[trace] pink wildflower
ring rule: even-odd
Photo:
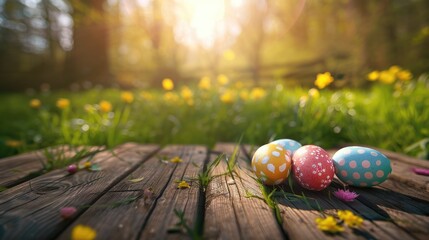
[[[334,196],[341,200],[346,202],[350,202],[355,201],[353,200],[359,196],[360,195],[355,192],[347,190],[343,190],[339,189],[333,192]]]
[[[60,211],[61,216],[63,219],[67,219],[71,217],[76,213],[77,209],[74,207],[63,207],[65,208],[61,208]]]
[[[414,168],[412,169],[414,173],[421,175],[429,176],[429,169],[425,168]]]

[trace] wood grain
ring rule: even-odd
[[[196,215],[199,186],[194,181],[189,189],[177,189],[176,179],[189,178],[195,178],[195,174],[203,167],[207,151],[204,147],[190,146],[167,146],[155,155],[148,159],[136,169],[130,173],[107,192],[71,225],[61,234],[60,239],[68,239],[71,233],[72,228],[78,224],[82,224],[90,226],[97,231],[97,238],[102,239],[135,239],[139,238],[152,239],[164,239],[171,235],[166,232],[177,220],[173,211],[176,208],[184,211],[189,225],[195,224]],[[172,163],[168,161],[177,155],[183,159],[183,163]],[[143,193],[152,187],[153,196],[145,197]],[[129,180],[143,177],[141,181],[133,183]],[[125,203],[112,207],[97,207],[101,206],[111,206],[119,202]],[[182,233],[175,234],[184,237]],[[193,162],[199,166],[194,167]],[[161,161],[164,157],[166,161]]]
[[[93,163],[97,163],[101,166],[102,171],[96,172],[80,171],[75,174],[70,175],[63,169],[56,170],[34,179],[28,183],[21,184],[0,194],[0,223],[3,230],[3,239],[46,239],[53,238],[62,232],[67,225],[69,225],[71,220],[67,221],[62,220],[58,211],[63,207],[72,206],[79,208],[77,216],[85,210],[87,206],[92,204],[118,181],[124,177],[148,156],[155,151],[158,147],[149,145],[145,146],[134,144],[124,144],[114,150],[114,155],[111,151],[107,151],[97,154],[93,159]]]
[[[53,156],[57,156],[64,159],[73,157],[77,155],[83,155],[83,157],[88,153],[102,149],[102,147],[71,147],[67,145],[58,146],[52,147],[45,149],[10,157],[6,158],[0,160],[0,186],[8,188],[19,184],[33,178],[43,174],[43,169],[48,160],[45,154],[48,153]]]
[[[62,168],[39,176],[27,174],[40,168],[44,156],[36,152],[0,160],[0,185],[15,179],[8,189],[0,193],[0,239],[69,239],[73,227],[80,224],[89,226],[97,231],[97,239],[190,239],[194,238],[217,239],[426,239],[429,233],[429,196],[428,192],[429,178],[412,173],[412,167],[429,167],[425,161],[382,150],[378,150],[391,159],[393,172],[384,183],[370,188],[348,187],[336,178],[328,188],[320,192],[305,190],[292,181],[291,187],[288,183],[273,187],[266,187],[267,192],[277,189],[274,198],[280,211],[281,222],[277,221],[274,211],[265,201],[255,197],[249,198],[248,192],[261,197],[261,190],[250,167],[250,160],[257,146],[242,145],[233,174],[227,172],[227,161],[222,161],[212,172],[213,178],[205,191],[197,179],[198,174],[207,168],[207,164],[223,153],[230,160],[236,144],[219,143],[210,152],[206,147],[195,145],[169,145],[160,150],[158,146],[129,143],[120,146],[111,151],[97,153],[91,161],[100,165],[102,170],[98,172],[80,171],[72,175]],[[317,229],[315,219],[323,215],[336,215],[338,210],[350,210],[364,218],[364,223],[359,229],[345,228],[344,232],[335,235],[327,234]],[[343,202],[333,196],[334,190],[345,187],[359,193],[359,197],[354,202]],[[63,221],[58,211],[65,206],[75,206],[79,210],[72,218]],[[174,210],[182,211],[190,232],[177,228],[178,219]],[[177,189],[178,180],[186,180],[192,187],[184,189]],[[176,156],[182,157],[183,163],[173,163],[166,161]],[[17,170],[23,171],[24,175],[7,175]],[[74,152],[60,150],[73,157]],[[330,155],[337,150],[330,149]],[[85,157],[82,162],[90,159]]]
[[[206,238],[211,239],[282,239],[286,237],[280,228],[274,215],[273,209],[269,208],[264,201],[259,199],[246,197],[246,191],[250,191],[260,195],[260,190],[256,183],[251,177],[251,173],[246,166],[242,168],[237,165],[235,168],[236,173],[233,180],[231,175],[225,175],[215,178],[209,185],[207,191],[206,212],[204,234]],[[214,151],[225,153],[230,159],[235,147],[233,144],[216,144]],[[223,160],[214,171],[212,175],[220,175],[227,172],[227,164]],[[247,165],[247,158],[244,153],[240,151],[237,163]]]

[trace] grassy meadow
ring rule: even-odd
[[[314,88],[290,87],[280,82],[275,82],[258,87],[242,82],[235,82],[222,75],[215,79],[203,78],[192,85],[181,85],[169,79],[162,81],[163,89],[137,89],[130,91],[111,89],[93,88],[82,91],[48,91],[20,93],[1,93],[0,98],[0,156],[3,157],[27,151],[60,144],[85,145],[105,145],[110,148],[122,143],[132,141],[142,143],[173,144],[202,144],[210,146],[219,141],[234,142],[242,137],[242,143],[263,144],[273,139],[286,138],[294,139],[304,144],[314,144],[327,148],[349,143],[374,146],[404,153],[426,159],[428,158],[429,126],[429,75],[416,76],[412,79],[387,79],[381,71],[367,75],[373,81],[365,89],[331,88],[327,87],[334,79],[323,82],[323,75]]]

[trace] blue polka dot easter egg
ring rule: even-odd
[[[291,156],[292,156],[294,152],[302,146],[300,143],[294,140],[290,139],[279,139],[272,142],[270,143],[276,144],[281,146],[289,152]]]
[[[355,146],[349,146],[351,147],[346,147],[339,150],[334,154],[332,158],[334,162],[337,177],[342,181],[352,186],[367,187],[377,185],[385,181],[392,170],[390,160],[384,155],[378,151],[370,148]]]

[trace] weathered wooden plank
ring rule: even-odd
[[[390,174],[389,178],[406,184],[413,188],[425,191],[429,194],[429,177],[416,174],[412,171],[412,168],[415,167],[410,165],[406,163],[401,162],[395,159],[391,159],[392,171],[391,176]]]
[[[424,238],[428,231],[429,223],[427,218],[429,206],[427,190],[429,185],[429,181],[427,177],[417,175],[412,172],[412,167],[427,167],[427,163],[422,160],[416,159],[377,148],[391,160],[392,166],[392,173],[387,180],[380,186],[369,188],[352,188],[361,194],[359,201],[380,213],[382,213],[394,223],[380,221],[374,222],[391,235],[400,239],[419,238]],[[402,236],[403,232],[407,232],[408,237]],[[419,224],[411,224],[415,221],[419,222]],[[336,150],[330,150],[332,155]]]
[[[97,239],[135,239],[139,238],[150,239],[165,239],[171,236],[167,231],[178,221],[173,211],[176,209],[184,211],[189,226],[194,227],[196,223],[196,216],[199,187],[197,182],[191,182],[191,189],[177,189],[176,179],[189,178],[195,178],[199,170],[203,168],[204,161],[207,156],[206,148],[198,146],[177,146],[166,146],[156,155],[146,161],[117,184],[103,196],[71,225],[59,238],[68,239],[74,226],[78,224],[82,224],[90,226],[97,231]],[[133,200],[125,204],[110,208],[96,206],[111,206],[115,203],[122,202],[128,199]],[[181,163],[166,162],[176,156],[183,158]],[[152,187],[153,195],[146,198],[143,193]],[[143,181],[133,183],[128,180],[143,177]],[[184,237],[180,232],[172,235]],[[166,161],[160,161],[164,157]]]
[[[384,210],[380,209],[373,204],[365,201],[360,197],[353,202],[343,202],[334,197],[332,193],[336,190],[334,186],[338,184],[333,184],[322,192],[306,191],[306,196],[316,199],[317,203],[325,213],[335,215],[338,210],[349,210],[363,217],[364,221],[358,231],[353,230],[352,234],[359,237],[381,239],[411,239],[414,237],[409,234],[405,230],[398,228],[395,224],[391,222],[389,215]]]
[[[208,151],[206,147],[200,146],[187,146],[182,153],[184,164],[179,164],[171,176],[169,183],[166,185],[165,190],[156,205],[148,221],[140,235],[140,239],[183,239],[187,236],[182,233],[169,232],[175,227],[179,220],[173,211],[178,210],[183,212],[186,223],[193,233],[187,233],[201,235],[202,224],[204,208],[203,204],[204,200],[204,195],[197,179],[198,174],[202,172],[207,158]],[[186,180],[192,186],[188,189],[177,189],[178,180]]]
[[[46,164],[48,160],[46,154],[49,154],[58,158],[60,158],[55,160],[66,159],[76,157],[83,157],[92,152],[95,152],[102,149],[102,147],[83,147],[73,148],[67,145],[58,146],[23,154],[2,159],[0,159],[0,186],[8,188],[19,184],[37,176],[43,174],[44,164]]]
[[[286,237],[279,227],[272,209],[267,206],[263,201],[259,199],[246,197],[246,191],[254,192],[256,194],[260,194],[260,190],[256,183],[250,176],[250,171],[245,167],[242,168],[237,165],[235,168],[234,180],[229,174],[224,175],[227,171],[227,164],[223,160],[214,170],[213,175],[223,175],[213,179],[207,189],[206,213],[205,217],[204,236],[208,239],[282,239]],[[214,151],[219,152],[226,153],[230,159],[235,147],[233,144],[216,144]],[[238,164],[243,163],[247,166],[245,153],[240,150],[237,162]],[[212,159],[217,156],[212,156]]]
[[[397,232],[401,229],[407,232],[416,238],[422,239],[426,239],[429,232],[429,202],[424,203],[422,202],[415,202],[415,200],[399,193],[383,189],[379,187],[375,187],[371,188],[351,188],[355,191],[360,194],[359,201],[360,201],[369,206],[380,209],[386,212],[389,217],[398,228],[394,231]]]
[[[340,235],[349,239],[370,238],[409,239],[413,237],[403,230],[398,228],[392,223],[386,221],[386,217],[382,212],[378,212],[371,208],[357,201],[346,204],[333,197],[331,193],[336,189],[332,186],[320,192],[309,191],[304,189],[293,183],[293,190],[283,184],[282,190],[290,194],[291,193],[297,194],[293,201],[289,201],[284,197],[277,198],[284,222],[283,226],[291,239],[330,238],[335,236],[325,234],[316,228],[315,219],[321,215],[320,210],[325,213],[334,215],[338,209],[346,209],[356,212],[361,215],[366,219],[359,231],[347,229]],[[242,147],[248,151],[249,158],[253,155],[252,149],[257,149],[247,146]],[[297,199],[299,195],[306,196],[306,200]]]
[[[387,179],[387,180],[379,185],[379,186],[389,190],[397,192],[407,196],[407,197],[415,199],[417,201],[422,201],[429,202],[429,194],[425,191],[423,191],[419,189],[415,189],[401,182],[396,181],[391,179]]]
[[[28,183],[21,184],[0,194],[0,225],[3,230],[3,239],[46,239],[53,238],[60,234],[70,222],[62,220],[58,211],[63,207],[68,206],[74,206],[79,208],[77,216],[83,212],[86,206],[90,205],[94,202],[116,183],[125,176],[143,161],[146,157],[154,152],[158,147],[151,145],[144,146],[130,143],[131,144],[125,144],[115,149],[114,153],[107,151],[97,154],[91,161],[97,163],[101,166],[102,170],[97,172],[80,171],[72,175],[69,174],[63,169],[56,170],[34,179]]]

